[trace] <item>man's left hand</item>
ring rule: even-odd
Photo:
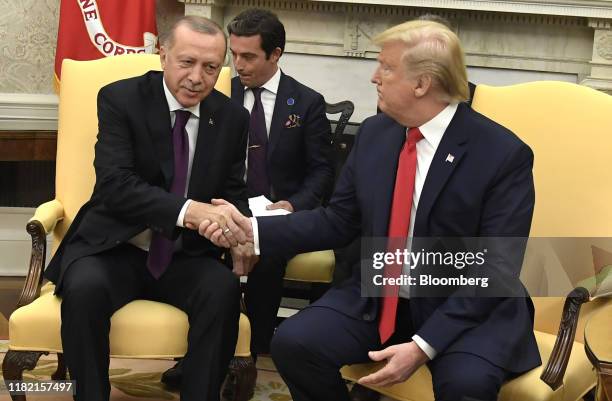
[[[402,382],[406,380],[421,366],[429,360],[427,356],[415,342],[411,342],[394,345],[386,348],[380,351],[373,351],[369,352],[369,357],[374,361],[378,361],[387,360],[387,364],[381,369],[371,374],[361,378],[358,383],[363,385],[384,386],[388,386]]]
[[[292,204],[288,201],[284,200],[282,200],[271,204],[265,207],[268,210],[283,209],[293,213],[294,210]]]
[[[252,270],[254,266],[260,258],[255,255],[254,247],[252,242],[248,242],[243,245],[240,244],[230,249],[232,257],[233,265],[233,273],[237,276],[247,276]]]

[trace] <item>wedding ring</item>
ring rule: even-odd
[[[225,234],[230,233],[230,231],[229,227],[226,227],[223,231],[224,236]]]

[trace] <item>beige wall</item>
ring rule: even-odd
[[[43,94],[50,94],[54,92],[53,85],[53,74],[59,12],[59,0],[0,0],[0,93]],[[184,14],[184,5],[174,0],[157,0],[158,30],[163,31],[172,23],[173,19]]]
[[[59,8],[59,0],[0,0],[0,93],[53,93],[53,69],[57,32],[57,23]]]

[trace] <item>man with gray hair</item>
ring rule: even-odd
[[[457,36],[445,26],[431,21],[411,21],[388,29],[374,39],[381,49],[372,81],[376,86],[381,113],[364,120],[328,207],[288,215],[251,219],[256,251],[262,255],[304,252],[341,247],[359,236],[399,238],[403,249],[411,238],[442,237],[528,237],[534,205],[534,189],[532,173],[533,155],[532,150],[510,131],[471,109],[464,102],[469,94],[463,53]],[[519,297],[419,297],[396,286],[379,298],[362,296],[359,272],[351,278],[327,292],[322,298],[281,324],[272,341],[272,356],[295,401],[348,401],[350,396],[338,370],[344,365],[374,361],[384,362],[382,369],[358,381],[364,385],[385,386],[405,381],[422,365],[427,364],[433,378],[433,390],[436,401],[495,400],[504,380],[536,367],[541,363],[533,332],[533,306],[527,294]],[[498,274],[518,277],[520,266],[490,263],[487,267],[499,269]],[[200,233],[210,237],[216,230],[205,223],[200,226]]]
[[[162,43],[160,55],[163,72],[151,71],[143,75],[109,84],[101,89],[98,96],[99,130],[94,162],[96,181],[91,199],[82,207],[45,272],[45,276],[56,284],[56,293],[62,297],[61,334],[65,360],[72,379],[76,381],[76,401],[108,401],[110,392],[108,373],[110,324],[113,313],[134,299],[146,299],[168,303],[184,311],[190,320],[181,393],[181,400],[217,400],[237,340],[240,296],[238,279],[221,260],[223,250],[193,231],[205,219],[222,229],[221,236],[234,245],[245,240],[243,233],[232,221],[230,208],[211,205],[212,198],[227,197],[243,211],[248,212],[246,187],[243,179],[249,118],[248,113],[214,88],[225,58],[226,39],[220,27],[206,18],[187,16],[177,21]],[[234,263],[249,263],[249,256],[241,252],[244,247],[232,249]]]

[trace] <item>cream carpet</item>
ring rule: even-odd
[[[161,373],[174,365],[174,361],[160,360],[118,359],[112,358],[109,373],[111,384],[111,401],[146,401],[179,400],[178,393],[167,389],[160,381]],[[278,374],[271,359],[264,357],[260,357],[257,362],[258,376],[253,401],[292,401],[287,387]],[[24,372],[24,380],[48,380],[51,374],[55,372],[57,364],[54,355],[42,357],[34,370]],[[74,399],[69,395],[28,395],[27,400],[32,401],[70,401]],[[0,379],[0,401],[10,401],[4,383]],[[0,358],[3,359],[6,348],[6,343],[0,343]],[[383,401],[393,401],[384,396]]]

